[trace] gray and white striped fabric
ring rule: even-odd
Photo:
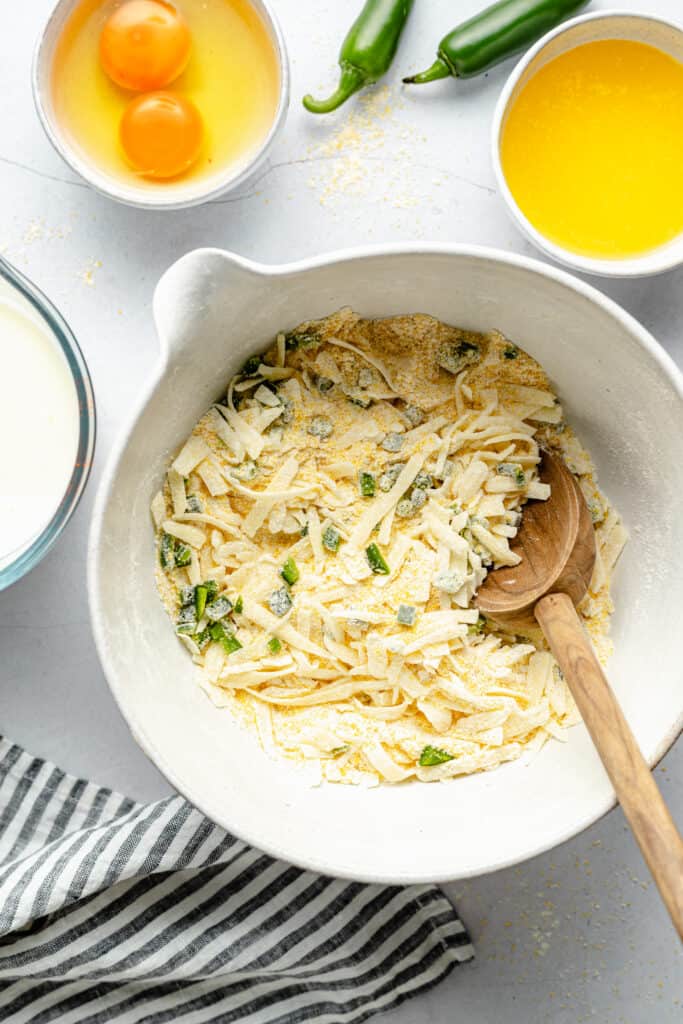
[[[0,1021],[4,1024],[89,1024],[180,1021],[186,1024],[245,1022],[252,1024],[354,1024],[436,984],[456,965],[474,956],[469,938],[453,907],[436,886],[388,887],[350,883],[313,874],[271,859],[222,831],[177,795],[146,806],[70,775],[0,738]]]

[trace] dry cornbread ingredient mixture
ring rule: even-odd
[[[201,684],[215,703],[256,729],[265,750],[312,764],[324,780],[351,782],[437,780],[493,767],[562,734],[578,717],[563,677],[540,636],[529,639],[511,636],[481,618],[472,600],[490,568],[519,562],[511,547],[526,500],[545,500],[550,490],[537,476],[540,445],[560,453],[579,480],[594,517],[598,552],[594,577],[580,610],[601,658],[608,657],[609,577],[626,538],[618,516],[597,488],[592,461],[564,420],[562,409],[540,364],[497,331],[484,334],[461,330],[422,314],[369,321],[346,309],[280,334],[266,355],[253,357],[230,382],[226,394],[206,413],[174,460],[151,507],[158,538],[158,585],[176,629],[199,668]]]

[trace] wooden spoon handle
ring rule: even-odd
[[[534,613],[558,662],[612,783],[623,810],[680,937],[683,941],[683,843],[659,790],[593,651],[571,600],[566,594],[548,594],[537,603]]]

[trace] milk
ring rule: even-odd
[[[19,299],[15,300],[6,293],[0,293],[0,570],[10,564],[31,544],[51,520],[65,495],[76,457],[79,431],[78,401],[75,386],[65,356],[40,318]]]

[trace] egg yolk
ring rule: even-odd
[[[113,81],[124,88],[137,91],[155,90],[166,86],[182,73],[189,59],[191,46],[191,34],[185,19],[174,7],[162,0],[127,0],[110,15],[101,32],[99,50],[102,68]]]
[[[185,172],[197,158],[201,150],[203,135],[203,125],[201,116],[197,108],[183,96],[170,92],[153,92],[132,100],[124,112],[120,124],[120,139],[125,153],[132,166],[144,176],[154,178],[170,178]]]

